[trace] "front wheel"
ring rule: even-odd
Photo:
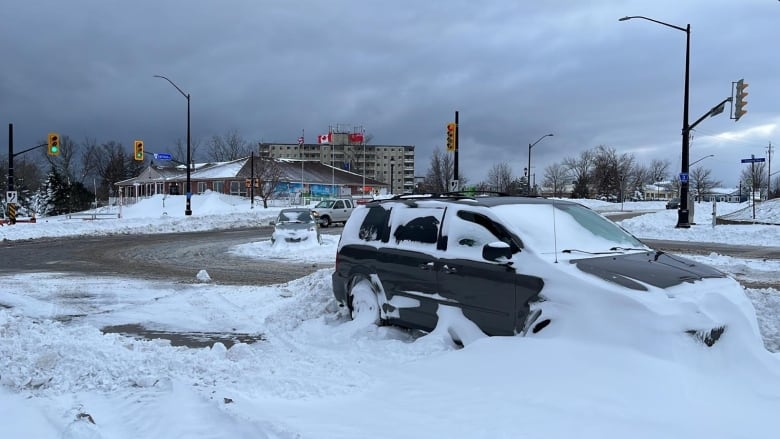
[[[378,297],[371,284],[368,279],[361,279],[353,285],[349,293],[348,304],[350,316],[353,320],[366,325],[376,325],[380,323],[380,313]]]
[[[330,226],[332,222],[329,216],[324,216],[322,217],[321,218],[321,223],[322,227],[326,227],[326,228]]]

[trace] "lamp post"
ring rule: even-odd
[[[688,120],[689,106],[689,88],[690,66],[690,38],[691,32],[689,23],[684,27],[674,25],[646,17],[642,16],[627,16],[619,19],[619,21],[625,21],[636,18],[649,21],[681,31],[686,33],[686,45],[685,68],[684,91],[683,116],[682,137],[682,153],[680,183],[680,202],[678,212],[678,221],[676,225],[677,228],[690,228],[688,197],[689,188],[688,175],[690,167],[689,164],[689,134],[690,128]]]
[[[714,157],[715,155],[713,154],[709,154],[711,155],[708,155],[698,159],[691,163],[690,164],[689,166],[692,166],[701,161],[707,158]]]
[[[191,144],[190,121],[190,94],[186,93],[167,77],[160,75],[152,75],[155,77],[164,79],[176,88],[187,100],[187,135],[186,180],[186,198],[185,215],[192,215],[191,204]]]
[[[527,188],[527,194],[530,195],[531,193],[531,182],[530,178],[531,174],[531,150],[533,146],[534,146],[546,137],[553,136],[553,134],[551,133],[543,136],[528,146],[528,164],[527,171],[528,169]]]
[[[390,172],[390,193],[392,196],[393,192],[393,188],[394,168],[394,159],[392,156],[390,160],[390,165],[391,169]]]

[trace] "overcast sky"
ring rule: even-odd
[[[780,62],[780,2],[773,0],[640,0],[452,1],[248,0],[204,1],[4,0],[0,30],[0,124],[13,123],[15,152],[44,141],[48,131],[56,131],[79,142],[88,137],[101,142],[115,140],[131,148],[133,139],[144,139],[148,152],[171,152],[177,139],[186,139],[186,100],[172,85],[152,75],[165,75],[191,96],[192,137],[203,140],[234,130],[249,141],[296,142],[303,129],[310,144],[330,126],[362,127],[376,144],[415,144],[417,176],[426,173],[433,148],[444,148],[445,126],[459,111],[460,171],[473,183],[484,179],[492,165],[506,161],[519,176],[527,165],[528,145],[547,133],[554,133],[532,148],[532,165],[539,183],[547,165],[600,145],[634,153],[643,163],[655,158],[670,159],[673,174],[680,171],[686,32],[640,19],[618,22],[619,17],[640,15],[681,27],[691,24],[690,123],[731,94],[733,82],[743,77],[749,85],[748,112],[740,121],[729,120],[728,110],[697,125],[691,144],[690,161],[712,154],[716,156],[700,162],[728,187],[736,187],[743,157],[766,156],[768,144],[779,142]],[[0,155],[7,156],[7,128],[3,130]]]

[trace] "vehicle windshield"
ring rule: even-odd
[[[279,223],[310,223],[314,222],[312,217],[308,211],[281,211],[278,220]]]
[[[525,247],[539,253],[559,253],[566,249],[568,253],[601,253],[613,251],[642,250],[650,250],[647,246],[613,222],[593,211],[579,204],[560,203],[558,204],[527,204],[496,206],[494,210],[511,224],[522,240]]]
[[[317,208],[331,208],[334,203],[334,200],[322,200],[314,207]]]

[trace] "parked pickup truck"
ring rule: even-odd
[[[345,223],[355,208],[355,204],[351,198],[338,198],[336,199],[326,199],[321,201],[312,208],[312,211],[318,219],[319,223],[322,227],[327,227],[334,223]]]

